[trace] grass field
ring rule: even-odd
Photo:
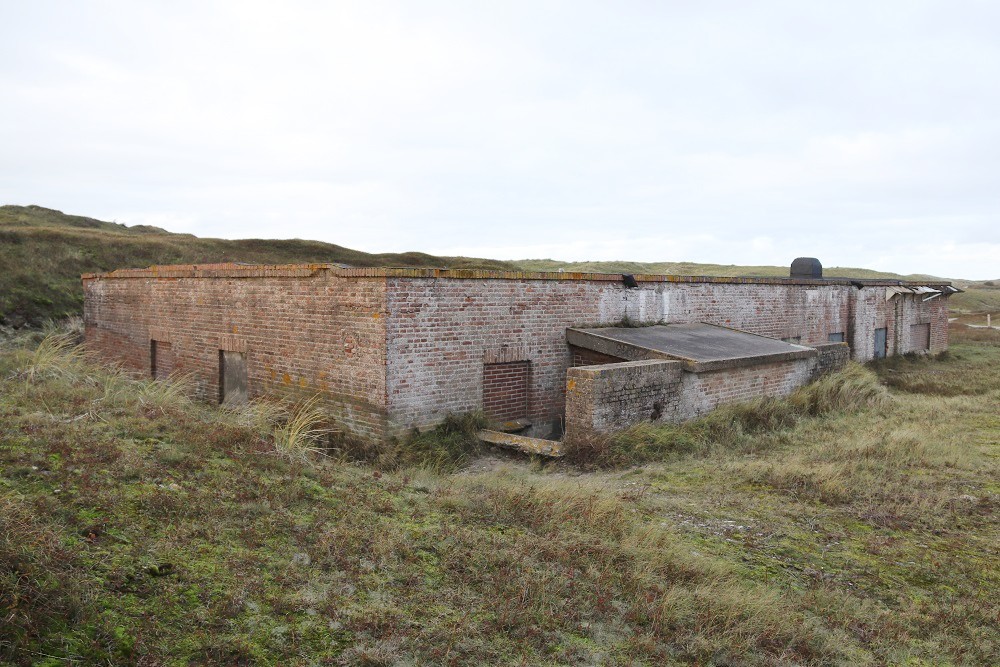
[[[179,386],[140,382],[92,365],[67,345],[7,342],[0,354],[0,661],[16,665],[115,664],[592,665],[984,665],[1000,663],[1000,535],[996,514],[1000,489],[1000,333],[959,327],[947,356],[893,360],[868,368],[854,368],[788,400],[726,411],[683,427],[641,428],[620,436],[614,455],[559,465],[492,454],[464,463],[452,454],[463,436],[461,423],[417,443],[423,460],[390,458],[382,466],[310,455],[306,428],[265,404],[235,413],[188,401]]]

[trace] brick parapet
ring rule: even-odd
[[[156,265],[145,268],[119,269],[111,272],[83,274],[82,280],[174,277],[237,278],[306,277],[321,272],[344,278],[425,278],[470,280],[536,280],[622,282],[623,274],[586,272],[505,271],[469,269],[366,267],[362,268],[346,268],[335,264],[321,263],[275,265],[250,265],[233,263],[190,265]],[[948,281],[907,281],[891,279],[857,279],[832,277],[819,279],[747,276],[742,277],[674,275],[670,274],[634,274],[636,282],[673,283],[803,285],[822,286],[828,285],[901,286],[951,286]]]

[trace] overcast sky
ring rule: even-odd
[[[0,0],[0,203],[44,205],[71,213],[207,236],[319,239],[367,251],[420,251],[501,258],[615,259],[785,265],[798,255],[817,256],[826,264],[977,279],[1000,278],[1000,2],[543,2],[167,2],[65,2]]]

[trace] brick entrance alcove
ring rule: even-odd
[[[516,361],[504,363],[484,364],[483,393],[483,409],[487,416],[500,421],[510,421],[528,417],[529,411],[530,361]]]

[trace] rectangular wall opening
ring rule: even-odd
[[[219,400],[220,404],[235,405],[247,403],[248,397],[247,368],[245,354],[241,352],[219,350]]]
[[[914,324],[910,326],[910,351],[928,351],[930,348],[930,323]]]
[[[835,333],[830,333],[828,336],[828,342],[833,343],[838,343],[845,342],[845,336],[844,332],[837,332]]]
[[[527,419],[529,415],[530,361],[516,361],[506,363],[484,364],[483,387],[483,411],[489,418],[503,422]]]
[[[151,377],[155,380],[164,380],[168,378],[174,369],[175,358],[171,343],[163,341],[151,340],[150,345],[150,369]]]

